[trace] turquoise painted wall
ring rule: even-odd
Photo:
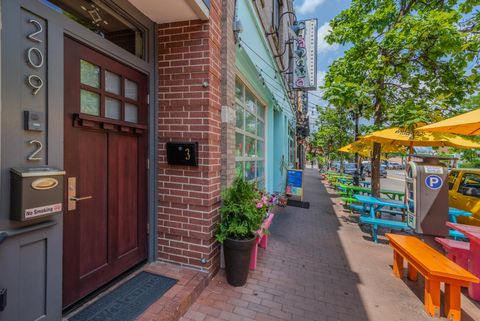
[[[293,108],[288,98],[286,89],[280,80],[281,75],[275,63],[259,19],[251,0],[237,0],[237,18],[241,22],[243,30],[239,35],[240,39],[238,43],[236,61],[237,73],[255,89],[255,93],[267,103],[266,138],[266,159],[265,164],[266,180],[265,184],[268,191],[283,191],[285,187],[286,171],[280,167],[283,160],[286,167],[288,163],[288,122],[294,124],[295,120]]]

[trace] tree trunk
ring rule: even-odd
[[[371,183],[372,195],[376,197],[380,197],[380,173],[381,151],[381,143],[374,143],[373,148],[372,154],[371,171]],[[380,77],[377,82],[378,87],[375,99],[374,120],[374,124],[379,127],[382,124],[383,120],[382,114],[383,112],[381,95],[383,95],[384,83],[384,78]]]
[[[359,114],[357,111],[354,115],[355,119],[354,140],[356,141],[358,140],[359,130]],[[357,167],[358,169],[359,167],[359,154],[357,153],[355,153],[355,163]]]
[[[371,183],[372,195],[376,197],[380,197],[380,180],[381,150],[381,144],[379,143],[374,143],[373,148],[371,164]]]

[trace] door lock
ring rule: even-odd
[[[68,211],[71,211],[76,209],[76,202],[85,200],[92,199],[92,196],[78,197],[76,195],[76,177],[69,177],[68,180],[68,207],[67,205]]]

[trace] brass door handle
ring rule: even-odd
[[[81,197],[77,197],[73,196],[69,198],[69,200],[74,201],[80,201],[90,199],[93,197],[91,196]]]

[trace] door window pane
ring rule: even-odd
[[[127,79],[125,79],[125,97],[134,100],[138,100],[138,87],[137,83],[134,82]]]
[[[247,136],[245,138],[245,152],[247,157],[255,157],[256,152],[255,151],[255,138],[254,138]]]
[[[248,112],[246,112],[245,125],[246,126],[245,130],[253,134],[256,134],[256,117],[250,113]]]
[[[96,65],[90,63],[84,60],[80,60],[80,79],[81,83],[95,88],[99,88],[100,86],[100,67]]]
[[[109,97],[106,97],[105,104],[105,117],[120,120],[121,118],[121,103],[119,100],[113,99]]]
[[[121,78],[117,74],[107,71],[105,73],[105,89],[106,91],[114,94],[119,95],[121,94]]]
[[[138,121],[138,106],[129,103],[125,103],[125,121],[137,123]]]
[[[236,112],[236,127],[242,129],[244,129],[244,109],[239,105],[237,105]]]
[[[100,97],[98,94],[85,90],[81,90],[80,99],[80,112],[83,113],[98,116],[100,116]]]
[[[241,133],[236,133],[236,142],[235,155],[238,156],[243,156],[244,137],[244,135],[240,134]]]

